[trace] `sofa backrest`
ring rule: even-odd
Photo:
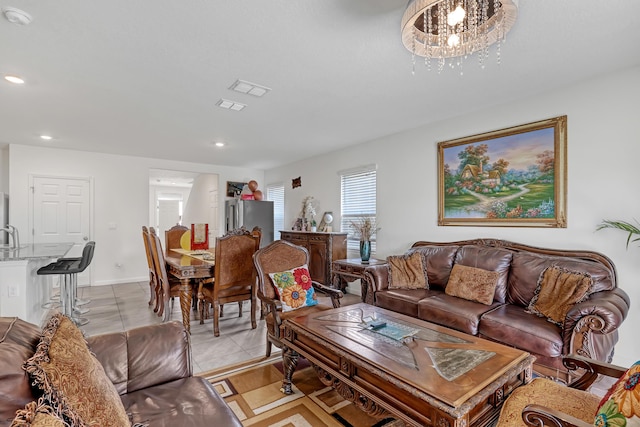
[[[553,256],[524,252],[514,253],[508,287],[507,303],[523,306],[527,306],[533,297],[541,274],[546,268],[554,266],[561,267],[569,271],[586,272],[591,276],[593,284],[590,293],[608,290],[615,288],[615,272],[603,264],[591,259],[574,258],[566,256]]]
[[[499,274],[494,296],[494,301],[502,303],[506,302],[507,292],[507,285],[510,267],[512,259],[512,252],[506,249],[473,245],[463,245],[457,252],[454,264],[464,265],[465,266],[479,268],[485,270],[497,272]]]
[[[439,288],[444,290],[447,284],[459,246],[455,245],[443,246],[438,246],[433,245],[416,247],[409,250],[408,253],[418,252],[422,254],[425,260],[427,272],[427,278],[429,287],[435,289]]]
[[[500,272],[499,280],[494,299],[495,301],[527,306],[533,297],[540,275],[549,266],[559,266],[571,271],[586,272],[591,275],[593,282],[591,293],[617,288],[617,275],[615,266],[609,258],[601,253],[589,251],[549,249],[496,239],[473,239],[453,242],[438,242],[418,241],[413,244],[410,251],[420,251],[426,256],[427,273],[430,286],[435,285],[444,289],[447,283],[454,263]],[[434,255],[433,261],[428,259]]]
[[[16,410],[24,408],[26,404],[37,399],[40,394],[36,389],[31,388],[28,375],[22,366],[27,359],[33,356],[41,334],[41,328],[15,317],[0,317],[0,425],[9,425],[15,416]]]

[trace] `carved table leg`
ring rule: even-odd
[[[190,333],[190,315],[192,300],[192,287],[189,278],[181,278],[180,295],[180,303],[182,315],[183,324],[186,330]]]
[[[292,376],[294,372],[298,362],[299,354],[290,348],[284,346],[282,350],[284,376],[281,389],[279,390],[283,393],[289,395],[293,393],[292,386]]]

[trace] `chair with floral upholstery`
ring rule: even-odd
[[[267,340],[266,357],[271,355],[272,344],[281,349],[282,345],[280,338],[282,323],[286,318],[301,316],[315,312],[339,307],[343,295],[341,291],[311,280],[308,269],[309,259],[309,254],[306,248],[282,240],[278,240],[255,252],[253,259],[258,275],[258,297],[267,309],[265,317],[267,328]],[[315,295],[316,291],[331,298],[332,306],[318,303]]]
[[[582,427],[593,426],[640,426],[640,361],[633,365],[628,369],[618,366],[571,354],[563,359],[564,365],[578,377],[568,385],[541,377],[536,378],[528,384],[514,390],[504,403],[496,427],[530,426],[534,427],[549,426],[563,427],[574,426]],[[600,375],[619,379],[614,383],[604,397],[586,391]]]

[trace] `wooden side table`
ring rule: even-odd
[[[361,283],[361,295],[362,301],[369,304],[373,304],[373,294],[370,295],[368,291],[369,285],[365,278],[364,273],[365,268],[371,266],[386,264],[386,260],[371,258],[368,263],[363,263],[360,258],[352,258],[348,259],[341,259],[333,261],[332,266],[332,281],[333,287],[343,290],[346,286],[346,282],[352,281],[360,279]]]

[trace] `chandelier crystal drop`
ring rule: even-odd
[[[475,52],[481,69],[489,56],[489,46],[496,44],[496,56],[498,64],[500,63],[500,45],[505,39],[507,33],[513,26],[517,17],[517,0],[410,0],[404,13],[401,26],[403,44],[412,54],[412,72],[415,72],[415,56],[422,56],[429,71],[432,67],[432,61],[436,62],[438,71],[442,72],[447,62],[451,68],[459,68],[462,74],[462,60]]]

